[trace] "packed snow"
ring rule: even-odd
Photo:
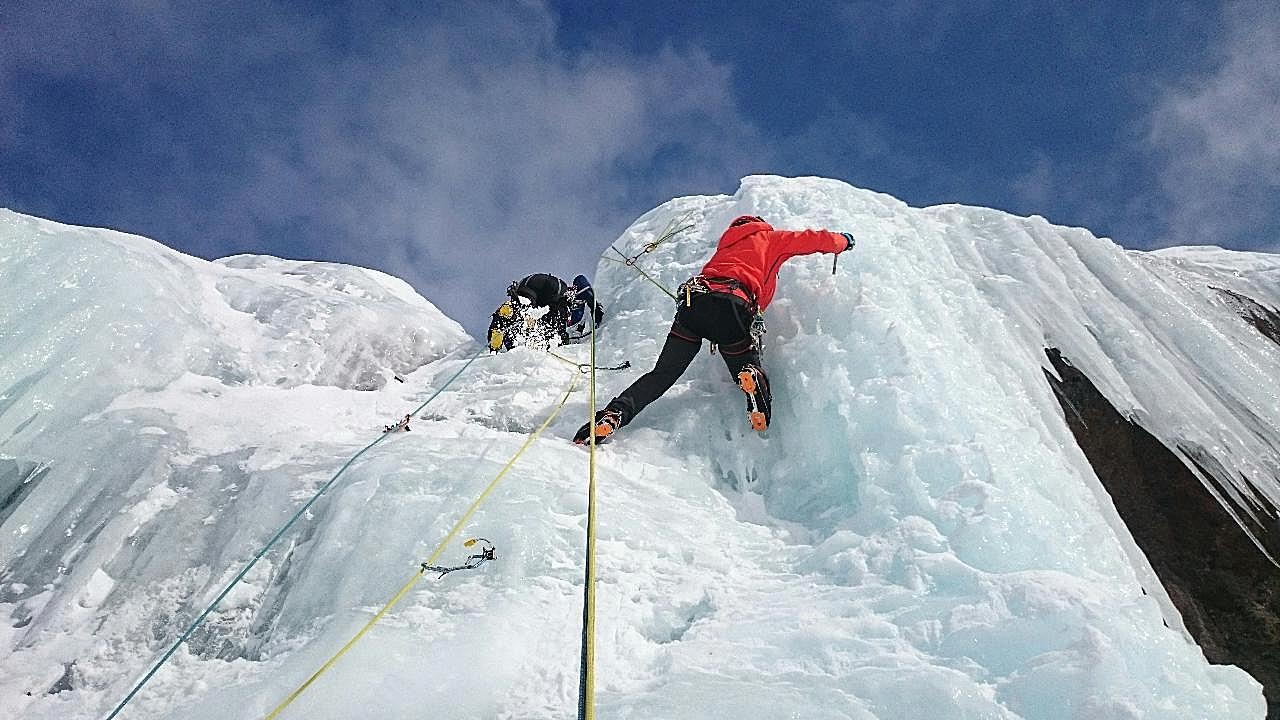
[[[735,195],[676,198],[638,219],[613,245],[632,255],[678,216],[694,225],[638,262],[669,289],[700,269],[730,218],[759,213],[781,228],[825,227],[854,233],[860,244],[832,270],[831,256],[800,257],[783,266],[765,345],[775,401],[772,428],[757,437],[719,357],[703,353],[677,385],[598,451],[597,711],[601,717],[666,718],[1263,718],[1261,687],[1239,668],[1210,665],[1192,642],[1074,441],[1044,375],[1046,346],[1057,347],[1117,405],[1172,447],[1203,448],[1226,469],[1227,506],[1247,514],[1256,495],[1277,501],[1280,349],[1239,318],[1210,284],[1276,303],[1256,289],[1280,278],[1280,259],[1210,250],[1142,254],[1045,220],[957,206],[920,209],[834,180],[747,177]],[[64,226],[3,211],[0,225],[0,661],[0,716],[103,718],[296,510],[353,455],[451,378],[481,346],[401,281],[361,268],[243,256],[209,264],[132,235]],[[275,545],[120,715],[127,718],[262,718],[314,672],[414,575],[468,506],[561,400],[578,370],[542,352],[520,349],[478,359],[403,431],[376,445]],[[498,558],[476,570],[422,578],[399,604],[280,717],[567,717],[576,711],[588,454],[567,440],[588,415],[583,378],[566,406],[463,530],[493,540]],[[620,262],[601,260],[594,286],[610,314],[599,335],[599,364],[634,363],[634,369],[599,375],[601,404],[652,364],[674,310],[668,296]],[[453,565],[469,552],[456,542],[439,559]],[[559,349],[575,362],[588,359],[582,345]]]

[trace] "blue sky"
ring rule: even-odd
[[[401,276],[471,331],[480,332],[510,279],[535,271],[591,274],[597,252],[642,212],[676,195],[731,193],[745,174],[824,175],[894,195],[916,206],[954,202],[994,207],[1084,227],[1134,249],[1193,243],[1280,252],[1280,7],[1276,3],[1082,2],[657,2],[176,3],[163,1],[55,3],[8,0],[0,9],[0,206],[65,222],[126,229],[207,259],[243,252],[357,263]]]

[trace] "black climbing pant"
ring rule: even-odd
[[[607,408],[621,412],[623,425],[627,424],[645,407],[663,394],[676,382],[699,352],[703,338],[716,343],[731,376],[735,378],[744,365],[751,364],[760,369],[760,354],[750,333],[753,314],[747,302],[733,294],[711,292],[694,294],[690,304],[681,303],[654,368],[638,379],[608,404]]]

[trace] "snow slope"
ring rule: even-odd
[[[1057,347],[1116,404],[1171,446],[1203,448],[1231,472],[1224,480],[1238,512],[1248,514],[1253,493],[1280,500],[1275,439],[1280,436],[1280,350],[1238,317],[1205,280],[1246,293],[1280,274],[1280,260],[1222,252],[1131,253],[1084,231],[971,207],[914,208],[833,180],[749,177],[734,196],[678,198],[643,216],[614,243],[631,254],[676,216],[688,215],[695,227],[640,261],[669,289],[699,268],[730,218],[753,212],[784,228],[815,226],[854,232],[860,243],[832,275],[829,257],[796,258],[784,268],[769,319],[766,360],[775,388],[774,426],[759,438],[746,427],[741,398],[717,357],[702,354],[678,385],[599,451],[598,711],[602,717],[1008,718],[1262,718],[1261,688],[1238,668],[1209,665],[1181,626],[1070,433],[1042,372],[1045,346]],[[140,238],[3,214],[0,231],[0,517],[0,709],[7,717],[103,717],[189,622],[340,464],[448,380],[477,346],[402,283],[366,270],[255,258],[202,263]],[[478,360],[404,432],[370,450],[251,574],[129,705],[123,718],[262,717],[337,650],[411,576],[469,504],[559,400],[577,371],[541,353],[523,350]],[[500,559],[481,570],[421,580],[403,602],[287,710],[282,717],[566,717],[576,705],[587,455],[565,440],[588,414],[581,389],[464,530],[494,540]],[[599,339],[602,364],[631,360],[638,369],[601,376],[601,403],[650,365],[672,315],[668,297],[620,263],[602,261],[594,283],[611,316]]]

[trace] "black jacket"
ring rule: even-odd
[[[514,299],[518,297],[527,298],[534,307],[550,307],[554,313],[559,314],[568,309],[567,294],[569,287],[565,282],[556,276],[544,273],[538,273],[527,276],[513,283],[508,289],[508,294]]]

